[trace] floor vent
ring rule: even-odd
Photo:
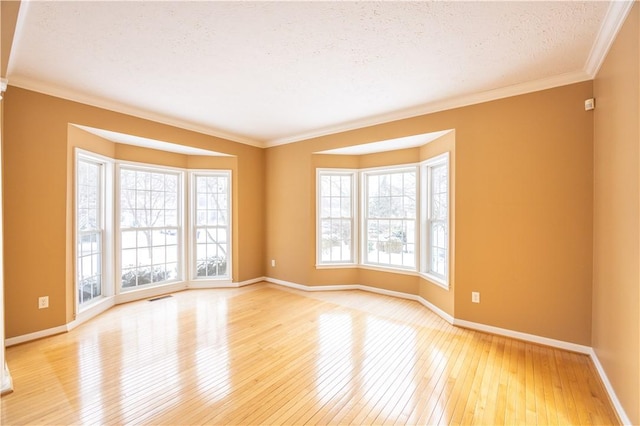
[[[165,295],[165,296],[156,297],[156,298],[149,299],[147,300],[151,302],[154,301],[160,300],[164,299],[173,297],[170,295],[169,295]]]

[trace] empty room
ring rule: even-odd
[[[640,4],[636,1],[316,1],[1,1],[0,182],[0,424],[23,424],[228,424],[233,425],[640,424]]]

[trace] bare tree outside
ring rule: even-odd
[[[177,172],[161,172],[122,167],[120,173],[120,218],[121,240],[121,275],[123,288],[132,287],[177,279],[179,268],[179,193],[181,174]]]
[[[101,181],[102,173],[101,164],[80,158],[77,162],[76,177],[76,233],[77,237],[76,258],[77,289],[78,293],[78,303],[82,304],[90,301],[102,294],[102,234],[101,211]]]
[[[406,267],[415,267],[416,226],[417,210],[416,169],[381,173],[366,174],[366,233],[367,245],[365,253],[367,263]]]
[[[195,210],[196,272],[196,278],[211,278],[229,276],[228,266],[229,237],[230,233],[229,225],[230,203],[230,175],[226,173],[216,173],[198,174],[194,175],[196,205]]]

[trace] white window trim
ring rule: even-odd
[[[450,158],[449,152],[445,152],[420,163],[420,180],[421,186],[426,189],[421,193],[420,210],[421,233],[420,238],[420,276],[447,290],[449,289],[450,263],[450,241],[451,193]],[[429,227],[426,225],[430,216],[431,185],[429,169],[443,164],[447,166],[447,194],[448,198],[446,228],[447,229],[445,241],[446,246],[445,267],[445,275],[443,276],[430,272],[429,268],[430,248],[430,243]]]
[[[114,208],[113,204],[114,196],[114,159],[75,147],[74,152],[74,211],[73,218],[74,228],[73,232],[74,236],[74,298],[75,316],[89,310],[109,297],[113,296],[114,292],[113,280],[114,274],[114,262],[113,249],[114,233],[113,226]],[[96,163],[101,165],[101,178],[100,199],[101,205],[100,218],[102,230],[101,234],[102,266],[102,281],[101,296],[94,298],[90,301],[81,304],[78,299],[78,247],[79,240],[78,229],[78,218],[77,214],[78,202],[78,163],[82,160]]]
[[[358,265],[359,254],[358,219],[359,215],[358,208],[358,198],[359,194],[358,181],[358,170],[352,169],[328,168],[318,168],[316,171],[316,269],[323,269],[351,268]],[[351,239],[351,262],[346,262],[342,261],[340,262],[322,261],[321,257],[322,249],[321,210],[321,189],[320,187],[322,175],[337,175],[350,176],[352,181],[351,190],[351,228],[352,232]]]
[[[188,207],[189,214],[187,228],[189,231],[189,253],[188,258],[189,271],[188,278],[190,282],[204,285],[208,282],[223,283],[231,283],[233,274],[233,239],[232,235],[233,223],[233,201],[232,196],[233,186],[232,171],[228,169],[190,169],[188,172],[189,176]],[[229,239],[228,244],[227,269],[227,275],[216,278],[208,277],[203,278],[197,277],[196,252],[197,248],[196,233],[196,206],[197,200],[195,196],[196,192],[196,187],[195,182],[196,176],[217,176],[215,175],[227,177],[228,181],[227,195],[228,215],[227,234]]]
[[[420,216],[419,211],[420,189],[420,170],[415,163],[362,169],[360,171],[361,189],[359,193],[362,213],[359,217],[361,237],[359,241],[360,253],[359,266],[365,269],[388,271],[394,272],[403,271],[415,274],[419,272],[420,246],[419,236],[420,234]],[[416,174],[416,204],[415,233],[414,245],[415,249],[414,267],[406,267],[398,265],[379,264],[366,262],[366,251],[363,247],[367,247],[367,232],[366,228],[368,219],[367,212],[367,199],[366,195],[367,189],[366,176],[387,174],[402,171],[414,171]]]
[[[186,188],[185,169],[168,166],[126,161],[116,161],[115,179],[116,191],[114,192],[115,206],[115,262],[113,286],[114,286],[116,295],[126,294],[138,292],[143,292],[147,289],[173,285],[173,284],[186,282],[185,265],[186,260],[185,247],[185,213],[186,203],[185,198]],[[120,196],[121,190],[120,179],[121,169],[123,168],[134,169],[152,172],[164,173],[171,172],[179,175],[178,214],[178,258],[179,262],[178,273],[178,277],[173,280],[169,280],[158,283],[151,283],[129,288],[123,289],[121,283],[122,266],[121,261],[122,254],[120,218]]]

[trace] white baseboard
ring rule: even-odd
[[[188,288],[188,282],[179,282],[176,283],[147,288],[125,291],[115,296],[115,305],[144,299],[156,297],[171,293],[179,292]]]
[[[104,312],[109,309],[115,305],[115,298],[112,296],[105,297],[95,304],[84,310],[78,314],[74,320],[67,324],[67,331],[70,331],[98,315]]]
[[[425,299],[419,296],[418,295],[416,300],[428,309],[432,311],[449,323],[453,325],[454,323],[454,317],[438,307]]]
[[[590,352],[589,353],[593,362],[606,389],[608,394],[621,422],[625,425],[632,425],[632,424],[615,392],[615,391],[594,349],[591,347],[589,348]]]
[[[39,331],[5,339],[5,346],[8,347],[27,342],[51,336],[64,333],[68,331],[67,324],[55,327]]]
[[[2,376],[2,383],[0,383],[0,395],[4,395],[13,391],[13,383],[8,367],[5,362],[5,365],[0,367],[4,369]]]
[[[191,281],[188,285],[188,289],[206,289],[229,288],[237,288],[242,287],[256,283],[265,281],[265,277],[256,278],[240,282],[234,282],[226,280],[217,281],[213,280],[203,281]]]
[[[259,277],[257,278],[251,279],[236,283],[237,287],[242,287],[253,284],[266,281],[266,278],[264,277]]]
[[[426,300],[420,296],[396,291],[358,284],[332,285],[309,286],[268,277],[263,280],[271,283],[308,292],[325,291],[356,290],[360,290],[383,295],[417,301],[427,308],[435,313],[449,323],[452,324],[454,320],[452,316]]]
[[[227,288],[236,288],[238,287],[237,283],[234,283],[229,280],[219,281],[210,280],[206,281],[190,281],[187,287],[189,289],[206,289]]]
[[[275,284],[295,289],[309,292],[322,291],[330,291],[353,290],[358,289],[358,285],[352,284],[337,285],[317,286],[309,286],[296,283],[273,278],[269,277],[265,277],[264,281]]]
[[[542,345],[566,350],[589,355],[591,349],[590,347],[573,343],[540,336],[502,328],[464,320],[454,319],[453,325],[461,327],[512,338],[538,344]]]

